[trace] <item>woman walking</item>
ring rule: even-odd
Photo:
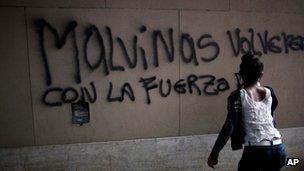
[[[219,153],[225,145],[229,138],[231,138],[231,142],[232,150],[242,149],[244,144],[244,150],[241,159],[238,164],[238,171],[279,171],[285,164],[286,155],[284,146],[282,142],[280,132],[276,129],[276,125],[273,117],[274,111],[278,103],[277,99],[271,87],[260,85],[260,80],[263,74],[263,63],[251,53],[246,53],[242,58],[239,74],[241,77],[243,83],[238,89],[232,92],[228,98],[228,102],[227,106],[228,112],[226,120],[213,147],[208,159],[208,165],[213,168],[217,164]]]

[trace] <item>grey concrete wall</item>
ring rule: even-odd
[[[263,34],[266,29],[269,37],[278,36],[274,43],[280,47],[284,47],[282,32],[296,36],[303,36],[304,19],[303,15],[304,7],[303,1],[298,0],[286,1],[280,0],[276,1],[198,0],[177,1],[165,0],[160,1],[128,0],[123,1],[113,0],[81,1],[77,0],[69,1],[8,1],[2,0],[0,4],[0,42],[1,68],[0,77],[1,81],[0,98],[0,147],[13,147],[104,141],[117,140],[217,133],[226,117],[226,99],[229,94],[236,86],[233,74],[237,71],[240,58],[234,56],[226,31],[240,28],[242,35],[249,37],[248,29],[252,27],[255,31],[255,41],[257,50],[263,51],[256,32]],[[262,81],[262,85],[271,85],[275,88],[279,101],[279,105],[276,116],[280,128],[284,128],[304,126],[304,110],[302,106],[304,101],[304,82],[302,78],[304,61],[302,47],[297,50],[289,50],[289,53],[266,53],[260,58],[265,64],[265,73]],[[140,77],[157,76],[157,83],[161,79],[171,79],[173,83],[179,79],[186,79],[189,74],[205,75],[210,74],[215,76],[215,85],[208,88],[209,92],[217,88],[217,79],[224,78],[229,82],[230,89],[215,96],[204,95],[198,96],[195,89],[193,93],[179,94],[172,90],[171,94],[165,98],[161,97],[157,89],[151,90],[150,94],[152,103],[149,105],[145,103],[146,94],[139,81]],[[72,87],[79,91],[82,86],[88,87],[92,80],[95,84],[97,91],[97,101],[90,104],[91,116],[91,123],[80,126],[71,124],[71,104],[64,104],[58,107],[51,107],[41,103],[42,95],[47,89],[55,87],[65,88]],[[104,37],[107,56],[109,52],[108,38],[105,32],[105,27],[110,26],[114,37],[114,63],[126,67],[126,72],[113,71],[106,77],[102,72],[102,66],[93,71],[89,70],[84,60],[84,46],[85,36],[84,31],[92,24],[96,25]],[[54,36],[46,30],[44,40],[53,79],[53,85],[45,85],[45,73],[37,28],[33,22],[39,18],[43,18],[62,34],[67,24],[72,20],[78,21],[76,32],[82,80],[80,84],[75,83],[74,78],[75,70],[73,57],[75,53],[70,34],[63,48],[58,50],[54,44]],[[166,58],[165,51],[159,45],[159,67],[153,67],[153,52],[151,35],[154,30],[159,30],[168,38],[167,30],[173,28],[173,38],[175,49],[175,59],[171,64]],[[129,54],[132,49],[132,39],[134,35],[138,35],[138,45],[145,49],[149,70],[144,70],[142,66],[142,60],[138,59],[138,65],[135,69],[128,68],[122,52],[116,40],[118,35],[125,41]],[[179,49],[181,33],[187,33],[193,38],[199,64],[186,63],[182,60]],[[114,84],[113,92],[117,96],[123,83],[129,82],[132,86],[136,99],[133,103],[127,98],[122,102],[106,102],[110,81]],[[219,56],[211,62],[205,62],[199,59],[203,56],[208,57],[214,53],[214,49],[210,48],[202,49],[198,48],[197,41],[204,34],[209,34],[213,36],[210,40],[217,42],[220,48]],[[90,42],[88,51],[91,62],[95,62],[99,47],[94,39]],[[48,100],[56,100],[60,98],[60,94],[52,94]],[[147,26],[147,32],[140,33],[139,28],[143,25]],[[186,48],[185,54],[190,55]],[[205,82],[200,82],[202,88]]]
[[[94,170],[164,170],[202,170],[207,171],[212,169],[208,167],[206,163],[208,155],[217,136],[217,134],[173,137],[162,138],[144,139],[105,142],[81,144],[42,146],[6,149],[0,149],[0,170],[16,170],[20,171],[27,170],[42,170],[46,171],[53,170],[83,170],[87,171]],[[300,158],[300,164],[295,167],[285,166],[281,171],[302,171],[304,168],[303,159],[304,161],[304,148],[303,144],[304,140],[304,127],[292,128],[280,129],[283,139],[287,155],[287,157],[295,157]],[[232,151],[230,145],[230,140],[220,154],[218,165],[215,166],[216,170],[225,171],[235,171],[243,150]]]

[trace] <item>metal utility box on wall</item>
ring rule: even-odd
[[[90,119],[89,104],[88,102],[80,101],[79,102],[71,104],[72,110],[72,123],[74,124],[78,124],[83,125],[83,123],[89,123]]]

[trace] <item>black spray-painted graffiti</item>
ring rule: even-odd
[[[65,103],[71,103],[79,100],[83,101],[87,101],[91,103],[94,103],[97,99],[97,93],[96,88],[94,82],[91,82],[90,85],[91,94],[87,87],[81,87],[79,90],[79,91],[72,87],[64,87],[66,88],[54,87],[50,88],[45,91],[42,97],[42,101],[44,105],[45,104],[49,106],[60,106]],[[47,97],[53,94],[56,94],[58,98],[56,101],[50,101]]]
[[[42,102],[47,105],[52,106],[60,106],[65,103],[71,103],[78,100],[84,100],[93,103],[97,100],[97,91],[94,82],[90,82],[90,88],[82,87],[78,90],[72,87],[68,87],[62,88],[53,86],[53,80],[52,71],[48,61],[49,57],[45,45],[45,38],[44,34],[47,29],[55,38],[55,47],[59,49],[63,48],[69,35],[72,41],[74,52],[74,59],[75,71],[74,80],[78,85],[82,82],[80,69],[79,54],[83,52],[84,60],[87,68],[92,71],[102,67],[103,75],[108,75],[112,72],[125,72],[126,68],[131,69],[138,67],[139,60],[141,60],[142,67],[145,71],[153,67],[160,67],[159,57],[164,56],[171,64],[175,59],[178,50],[182,62],[190,65],[197,66],[202,62],[207,63],[215,60],[220,55],[220,46],[213,38],[211,34],[203,34],[196,39],[188,33],[181,33],[178,38],[177,48],[174,42],[174,30],[171,28],[164,32],[160,30],[150,30],[144,25],[139,27],[138,33],[132,36],[130,49],[127,48],[125,40],[118,36],[114,36],[110,27],[105,25],[105,35],[101,34],[100,29],[93,24],[85,29],[83,50],[79,50],[76,31],[78,25],[76,21],[69,22],[61,35],[58,32],[52,25],[43,19],[39,19],[34,21],[39,37],[41,55],[45,71],[45,84],[49,87],[42,96]],[[251,28],[246,32],[247,38],[238,27],[232,31],[227,31],[227,36],[229,40],[234,56],[245,53],[250,50],[259,55],[270,53],[289,53],[290,50],[297,51],[304,51],[304,37],[285,33],[284,32],[279,35],[270,36],[267,30],[262,33],[257,33]],[[146,103],[151,104],[150,93],[154,89],[158,89],[161,97],[168,97],[172,91],[181,94],[188,93],[192,94],[196,90],[198,95],[215,95],[230,88],[228,81],[224,78],[217,79],[214,75],[201,75],[199,76],[191,74],[187,78],[178,80],[174,82],[169,79],[165,80],[159,79],[155,76],[147,78],[140,78],[138,83],[142,85],[146,93]],[[122,85],[120,95],[113,97],[113,83],[109,81],[109,86],[107,98],[108,102],[123,102],[126,96],[133,102],[136,98],[131,83],[126,82]],[[146,50],[138,43],[138,37],[144,33],[151,33],[152,54],[146,54]],[[89,59],[88,50],[89,43],[93,38],[97,39],[99,51],[99,55],[97,60],[93,62]],[[121,51],[127,66],[115,64],[113,52],[117,49]],[[59,96],[58,100],[54,101],[50,101],[48,96],[55,93]],[[151,56],[154,64],[150,67],[146,59]],[[196,83],[203,80],[202,87]],[[263,48],[258,50],[256,42]],[[211,51],[212,53],[204,54],[205,50]],[[114,49],[114,42],[119,48]],[[160,55],[160,51],[165,53]]]
[[[151,103],[150,93],[153,89],[157,89],[161,97],[166,97],[170,95],[173,91],[179,94],[183,94],[187,93],[201,95],[217,95],[221,92],[228,90],[230,88],[229,84],[225,78],[216,79],[216,77],[212,75],[197,75],[191,74],[184,79],[180,79],[173,83],[170,79],[159,79],[155,76],[144,78],[140,78],[138,82],[144,89],[146,93],[146,103],[149,104]],[[96,88],[94,82],[91,82],[90,85],[90,92],[87,87],[80,87],[79,91],[72,87],[64,87],[66,88],[55,87],[47,89],[43,95],[43,103],[50,106],[60,106],[65,103],[70,103],[74,102],[78,100],[84,101],[88,101],[93,104],[97,99],[97,95]],[[121,86],[121,90],[119,95],[114,95],[113,91],[113,86],[112,82],[109,82],[108,92],[107,97],[107,102],[123,102],[127,96],[131,101],[135,101],[135,95],[131,83],[127,82]],[[47,97],[51,95],[57,95],[57,101],[50,101]]]
[[[123,53],[124,60],[127,62],[129,70],[137,66],[139,56],[143,63],[143,69],[145,70],[149,69],[146,53],[145,49],[137,44],[138,36],[134,35],[132,39],[132,49],[128,50],[124,41],[121,37],[118,36],[114,37],[110,27],[106,26],[106,36],[108,39],[109,47],[109,53],[107,53],[106,52],[104,37],[96,26],[92,25],[87,28],[85,32],[84,57],[87,67],[93,71],[102,66],[105,75],[109,75],[111,71],[125,71],[126,66],[121,66],[113,63],[114,40],[116,40]],[[45,81],[48,86],[52,85],[52,77],[47,54],[45,47],[44,33],[47,28],[55,37],[55,44],[58,49],[62,48],[66,42],[68,36],[70,33],[74,47],[75,53],[74,60],[75,58],[75,83],[81,83],[81,77],[79,63],[79,53],[75,30],[77,26],[77,21],[72,21],[67,24],[66,28],[61,37],[60,36],[56,29],[43,19],[35,20],[35,24],[39,35],[40,47],[45,69],[46,76]],[[179,40],[179,50],[183,62],[198,65],[199,63],[196,50],[196,44],[198,49],[214,48],[214,53],[211,57],[201,56],[200,59],[205,62],[210,62],[218,57],[220,49],[218,44],[213,40],[211,35],[207,34],[204,34],[195,42],[193,38],[187,33],[182,33]],[[168,41],[166,40],[162,31],[158,30],[152,30],[152,41],[153,55],[152,53],[154,67],[159,67],[159,50],[161,45],[165,51],[168,62],[173,62],[175,58],[175,49],[173,39],[173,28],[168,28]],[[96,36],[99,44],[100,55],[98,59],[95,63],[90,63],[87,51],[88,49],[88,44],[92,37],[92,36]],[[147,31],[146,26],[142,26],[139,29],[140,34]],[[191,54],[186,54],[185,49],[188,48]],[[109,54],[109,58],[105,55]]]
[[[304,51],[304,37],[299,35],[294,35],[283,32],[279,35],[277,35],[269,36],[269,32],[266,30],[262,33],[259,32],[255,34],[255,32],[252,28],[248,29],[248,33],[250,34],[249,38],[241,35],[241,30],[238,28],[234,30],[234,32],[235,37],[234,38],[232,31],[227,31],[227,33],[234,55],[237,56],[241,53],[243,54],[247,51],[249,50],[253,52],[254,54],[259,55],[266,54],[270,52],[275,53],[283,53],[288,54],[290,50],[297,51]],[[259,45],[263,48],[261,50],[257,50],[255,42],[256,36],[257,36],[259,41]]]
[[[158,84],[157,81],[157,77],[155,76],[147,78],[140,78],[140,82],[142,83],[142,87],[145,89],[146,93],[146,100],[147,104],[150,104],[151,102],[150,96],[149,92],[153,89],[154,89],[158,88],[159,92],[159,93],[162,97],[166,97],[171,94],[172,88],[176,93],[180,94],[184,94],[187,93],[194,94],[194,91],[196,91],[197,95],[202,95],[202,93],[206,95],[216,95],[223,91],[227,90],[230,88],[229,84],[226,79],[222,78],[218,79],[212,75],[199,75],[199,76],[192,74],[191,74],[185,79],[180,79],[173,84],[170,79],[165,80],[167,84],[165,87],[164,84],[165,84],[163,79],[160,79]],[[168,91],[164,92],[164,90],[165,89]]]

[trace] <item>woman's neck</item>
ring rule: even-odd
[[[250,88],[262,86],[261,85],[259,81],[253,84],[247,85],[245,83],[243,87],[246,88]]]

